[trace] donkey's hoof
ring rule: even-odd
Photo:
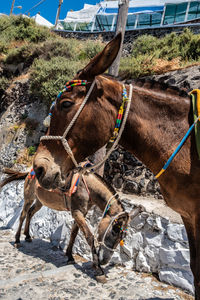
[[[22,244],[19,242],[15,242],[14,245],[15,248],[18,248],[22,247]]]
[[[107,282],[106,276],[104,275],[97,275],[95,276],[97,281],[98,282],[103,284]]]
[[[32,238],[31,237],[27,237],[26,236],[25,241],[29,243],[32,242]]]

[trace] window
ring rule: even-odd
[[[196,18],[200,18],[200,1],[192,1],[190,4],[188,15],[187,21],[188,20],[192,20]]]
[[[128,15],[127,20],[126,29],[129,29],[130,30],[135,28],[136,16],[135,14],[130,14],[132,15]]]

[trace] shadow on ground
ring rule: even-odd
[[[40,239],[33,239],[31,243],[29,243],[25,241],[21,241],[21,247],[18,248],[18,251],[22,252],[24,254],[35,258],[39,258],[45,262],[48,263],[52,264],[57,268],[63,267],[68,265],[67,261],[67,257],[63,251],[57,248],[53,247],[51,243],[48,241]],[[92,262],[90,261],[88,262],[84,262],[80,264],[76,263],[74,265],[75,268],[88,276],[93,279],[95,279],[95,270],[93,269]],[[106,274],[112,267],[108,265],[104,270]],[[10,242],[10,243],[14,248],[14,242]]]

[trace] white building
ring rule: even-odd
[[[172,0],[130,0],[129,5],[128,15],[126,29],[129,30],[140,28],[157,27],[166,25],[182,23],[200,18],[200,0],[196,1]],[[117,18],[119,1],[103,1],[95,5],[85,4],[83,9],[76,11],[69,11],[65,19],[63,20],[59,20],[59,28],[63,27],[63,29],[73,31],[111,31],[115,30]]]
[[[48,27],[49,28],[53,27],[54,25],[51,23],[46,19],[39,14],[37,14],[31,18],[35,19],[33,20],[35,20],[36,24]]]

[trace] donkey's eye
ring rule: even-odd
[[[73,105],[75,103],[68,101],[64,101],[66,102],[62,102],[61,107],[63,109],[67,109]]]

